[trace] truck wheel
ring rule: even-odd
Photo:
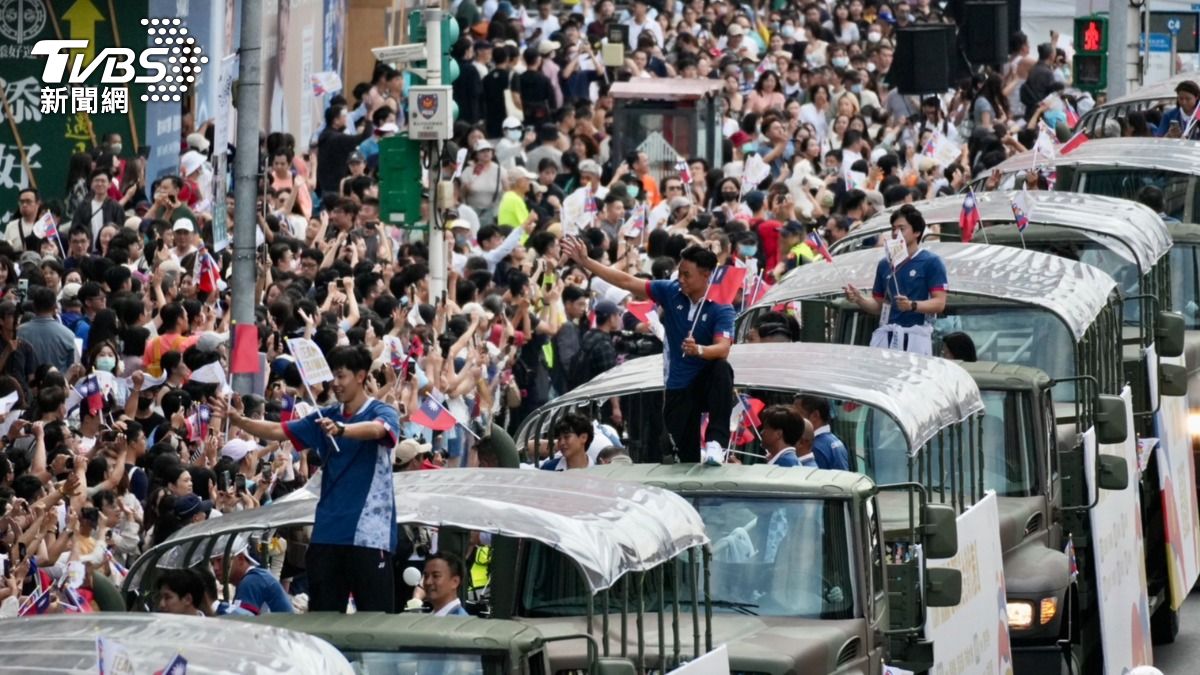
[[[1169,604],[1164,604],[1151,618],[1151,629],[1152,645],[1173,644],[1179,631],[1179,616],[1177,611],[1171,609]]]

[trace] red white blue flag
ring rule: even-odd
[[[411,421],[421,426],[437,431],[448,431],[456,425],[457,421],[449,411],[442,406],[434,395],[422,397],[420,407],[412,414]]]
[[[819,255],[829,262],[833,263],[833,258],[826,245],[824,240],[818,232],[813,231],[808,234],[806,243],[813,252]]]
[[[738,293],[742,289],[746,274],[746,269],[727,265],[717,267],[712,273],[707,299],[718,304],[732,304]]]
[[[959,218],[959,222],[961,234],[961,241],[967,243],[971,241],[981,221],[974,192],[969,190],[964,200]]]

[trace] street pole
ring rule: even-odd
[[[1128,93],[1129,71],[1129,64],[1131,28],[1129,18],[1129,0],[1109,0],[1109,52],[1107,65],[1107,99],[1111,101]]]
[[[430,275],[429,293],[431,302],[438,301],[447,290],[447,274],[446,251],[444,236],[444,216],[443,191],[440,184],[441,171],[439,142],[426,143],[427,161],[431,168],[429,178],[429,226],[428,243]],[[441,61],[442,42],[441,19],[443,14],[439,0],[427,0],[423,13],[426,32],[426,82],[433,85],[442,84]]]
[[[255,233],[257,226],[256,210],[259,174],[259,134],[262,86],[261,77],[261,50],[262,0],[242,0],[241,37],[239,64],[235,176],[235,193],[232,276],[232,318],[234,325],[255,323],[256,256]],[[253,391],[254,374],[244,373],[233,376],[232,387],[239,394],[262,393]]]

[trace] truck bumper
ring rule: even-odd
[[[1021,675],[1025,674],[1054,675],[1063,672],[1063,655],[1062,650],[1058,645],[1052,644],[1048,645],[1013,645],[1014,674]]]

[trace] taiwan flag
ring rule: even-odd
[[[675,168],[681,181],[686,185],[691,185],[693,181],[688,163],[683,160],[681,160],[676,163]]]
[[[98,378],[93,374],[84,379],[76,388],[77,394],[87,403],[90,416],[95,416],[99,414],[103,407],[103,395],[99,383]]]
[[[422,398],[420,407],[411,415],[411,422],[435,431],[447,431],[455,427],[457,420],[431,395]]]
[[[281,403],[280,416],[280,422],[283,423],[289,422],[295,418],[295,397],[290,394],[285,394]]]
[[[1065,156],[1089,140],[1088,136],[1085,131],[1080,131],[1069,139],[1058,149],[1058,153]]]
[[[202,243],[198,251],[193,275],[198,288],[201,292],[210,293],[217,289],[217,285],[221,278],[220,273],[220,267]]]
[[[961,234],[961,241],[968,244],[972,239],[981,221],[974,192],[970,190],[964,200],[959,218],[959,222]]]
[[[201,441],[207,439],[212,413],[210,407],[202,404],[198,406],[197,417],[197,432]]]
[[[714,303],[731,305],[742,287],[745,279],[746,269],[732,266],[719,266],[712,273],[710,280],[710,287],[706,298]]]
[[[828,262],[833,263],[833,258],[820,234],[816,230],[809,233],[806,243],[813,252],[818,254]]]

